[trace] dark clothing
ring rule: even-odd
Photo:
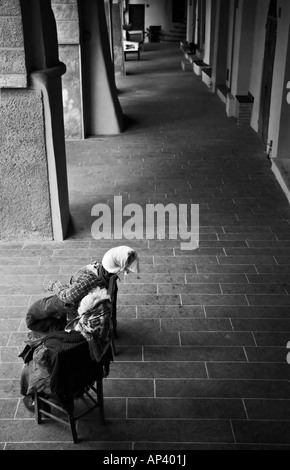
[[[26,325],[32,331],[46,333],[63,330],[68,322],[76,318],[78,314],[78,307],[81,300],[93,289],[97,287],[109,289],[109,285],[110,277],[117,276],[108,273],[101,265],[96,265],[95,273],[86,267],[79,270],[71,279],[70,286],[61,286],[59,282],[53,283],[56,292],[55,294],[37,301],[30,307],[26,316]],[[116,287],[114,284],[113,288],[116,292]]]
[[[48,396],[52,395],[56,395],[60,400],[67,410],[73,407],[73,400],[78,397],[82,396],[85,390],[99,378],[106,377],[109,373],[110,363],[113,359],[111,348],[108,348],[100,362],[93,361],[91,357],[88,343],[79,332],[56,332],[47,335],[40,340],[27,345],[19,356],[24,360],[25,366],[22,373],[20,382],[22,395],[32,394],[36,391]]]
[[[67,323],[67,316],[74,318],[77,316],[77,308],[67,306],[55,295],[38,300],[30,307],[26,316],[26,326],[32,331],[47,333],[53,331],[65,330],[64,329]]]
[[[58,395],[64,403],[71,398],[82,396],[86,388],[94,383],[98,378],[102,378],[104,375],[108,375],[109,364],[112,359],[111,352],[107,355],[103,356],[102,362],[98,363],[91,358],[88,342],[83,337],[80,333],[73,333],[60,332],[47,336],[44,341],[44,345],[48,350],[53,358],[52,362],[51,379],[50,385],[52,393]],[[103,370],[104,364],[106,371]]]

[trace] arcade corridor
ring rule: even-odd
[[[286,361],[286,345],[290,337],[290,206],[275,178],[258,136],[248,125],[237,125],[234,118],[228,118],[221,102],[192,71],[180,69],[182,56],[178,45],[149,44],[141,54],[140,62],[131,58],[126,62],[127,76],[117,78],[119,98],[127,123],[127,130],[119,135],[66,142],[69,191],[72,224],[67,241],[56,243],[0,243],[1,306],[0,311],[0,449],[75,449],[69,430],[60,424],[47,421],[40,425],[35,424],[33,415],[23,406],[18,384],[23,362],[17,357],[26,339],[25,315],[29,304],[44,295],[47,281],[58,279],[66,283],[77,268],[96,258],[100,259],[106,250],[115,245],[126,244],[136,247],[140,256],[140,274],[120,279],[118,299],[118,351],[108,379],[104,380],[105,407],[108,423],[103,427],[97,414],[79,422],[78,432],[83,441],[76,446],[80,449],[131,450],[290,450],[290,367]],[[123,196],[123,204],[198,204],[200,212],[200,247],[192,251],[180,250],[180,240],[93,240],[91,208],[101,202],[112,206],[116,195]]]

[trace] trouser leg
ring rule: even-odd
[[[66,319],[66,311],[65,304],[55,295],[54,295],[36,301],[29,309],[26,316],[26,325],[31,331],[42,332],[46,333],[46,332],[63,330],[65,327],[67,322]]]

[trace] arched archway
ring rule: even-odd
[[[266,148],[268,141],[268,134],[271,99],[271,93],[273,77],[273,69],[275,56],[277,29],[277,0],[270,0],[270,1],[267,19],[266,30],[264,57],[262,77],[261,88],[260,107],[258,127],[258,134]]]

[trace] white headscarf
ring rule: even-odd
[[[127,246],[118,246],[120,247],[115,247],[106,252],[102,260],[102,264],[105,269],[110,273],[118,273],[125,272],[126,275],[128,272],[139,273],[139,262],[137,252],[133,249]],[[128,261],[129,256],[130,257],[129,264]]]

